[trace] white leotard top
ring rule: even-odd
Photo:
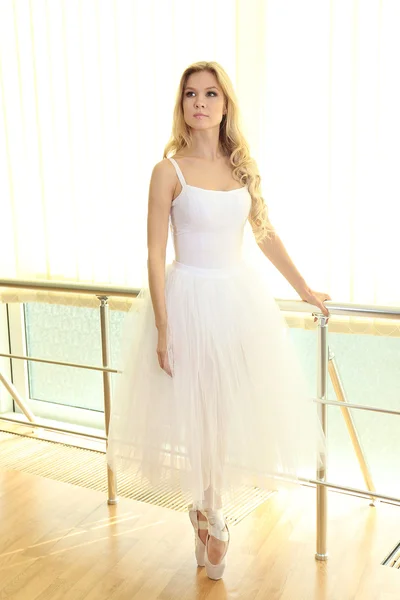
[[[206,268],[221,268],[235,266],[242,260],[242,247],[244,227],[251,208],[251,197],[246,186],[227,191],[217,190],[210,190],[188,185],[185,180],[178,164],[173,158],[169,158],[175,169],[182,187],[180,194],[172,201],[170,214],[172,234],[176,261],[189,265]]]

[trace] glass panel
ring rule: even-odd
[[[27,355],[54,360],[59,360],[101,366],[100,310],[96,309],[52,304],[25,303],[25,320]],[[99,411],[103,411],[103,392],[102,373],[83,369],[32,362],[28,362],[30,398],[38,400]],[[111,366],[115,366],[120,350],[121,326],[126,313],[118,311],[109,311],[110,319],[110,338]]]
[[[400,339],[367,335],[329,333],[329,348],[334,352],[336,365],[344,390],[347,401],[396,410],[400,410]],[[400,416],[372,412],[356,409],[349,409],[370,471],[373,482],[377,491],[389,495],[400,496],[400,480],[395,476],[398,471],[398,455],[400,435]],[[328,406],[328,460],[327,479],[332,482],[367,489],[364,481],[340,407]],[[316,375],[317,341],[316,332],[292,328],[291,335],[298,352],[299,358],[306,374],[311,395],[316,396]],[[331,381],[329,376],[328,381],[328,399],[337,400]]]

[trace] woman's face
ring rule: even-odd
[[[183,109],[185,122],[194,129],[201,130],[211,128],[219,125],[222,119],[224,111],[224,96],[215,76],[211,73],[207,71],[192,73],[187,80],[186,85],[183,91]],[[194,116],[200,113],[206,116]]]

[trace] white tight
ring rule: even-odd
[[[193,501],[193,507],[203,512],[206,510],[215,510],[222,509],[222,502],[221,497],[214,489],[211,484],[204,492],[204,499],[202,504],[200,501]]]
[[[215,490],[211,484],[207,488],[204,493],[204,499],[203,510],[218,509],[222,509],[222,502],[221,497]]]

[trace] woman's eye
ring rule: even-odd
[[[188,97],[188,95],[193,94],[195,93],[191,91],[187,91],[189,92],[186,92],[186,97]],[[210,94],[208,93],[213,94],[215,95],[213,96],[217,96],[217,93],[213,91],[210,91],[206,93]]]

